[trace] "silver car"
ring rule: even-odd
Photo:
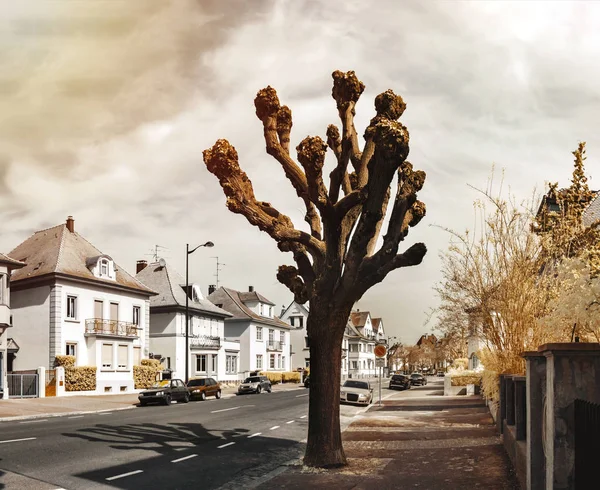
[[[340,397],[340,402],[354,403],[364,405],[371,404],[373,399],[373,390],[368,382],[355,380],[346,380],[341,388]]]
[[[239,385],[237,394],[254,393],[260,394],[263,391],[270,393],[272,389],[271,381],[265,376],[252,376],[245,379],[244,382]]]

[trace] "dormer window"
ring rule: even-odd
[[[89,269],[96,277],[104,279],[108,279],[115,280],[115,271],[114,264],[112,260],[109,256],[105,255],[89,258],[87,261],[87,265]]]
[[[102,259],[100,262],[100,276],[105,277],[109,276],[109,263],[107,259]]]

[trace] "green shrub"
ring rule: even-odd
[[[152,386],[156,380],[158,375],[163,369],[163,367],[159,361],[154,359],[142,359],[139,366],[133,366],[134,384],[135,389],[146,389]]]
[[[55,357],[55,366],[58,367],[70,368],[75,366],[76,359],[74,356],[66,355],[58,355],[56,356]]]
[[[260,372],[259,374],[262,376],[266,376],[272,384],[276,384],[281,383],[283,378],[282,376],[282,372]]]
[[[299,372],[282,372],[282,382],[285,383],[300,383],[301,381],[301,373]]]
[[[80,366],[78,367],[71,367],[65,368],[65,391],[96,391],[96,374],[97,368],[94,366]],[[70,356],[60,356],[63,357],[72,357]]]
[[[480,386],[482,377],[481,373],[477,373],[473,371],[463,371],[456,374],[451,374],[451,386],[466,386],[470,384]]]

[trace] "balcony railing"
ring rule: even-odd
[[[267,350],[270,351],[282,351],[283,349],[283,343],[281,342],[273,341],[269,341],[267,346]]]
[[[91,319],[86,319],[85,323],[86,327],[86,334],[91,335],[102,335],[123,337],[138,338],[138,325],[128,322],[95,318]]]
[[[189,338],[190,344],[191,347],[195,348],[214,349],[219,350],[221,345],[220,337],[216,336],[209,336],[203,335],[205,336],[194,336]]]

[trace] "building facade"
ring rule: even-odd
[[[233,316],[226,311],[216,306],[203,296],[199,285],[193,284],[186,285],[184,278],[162,258],[161,261],[149,264],[144,261],[138,261],[136,279],[159,294],[150,299],[150,349],[155,357],[160,357],[165,368],[171,370],[174,378],[185,379],[185,363],[188,362],[188,377],[212,377],[221,382],[236,381],[240,378],[239,366],[240,346],[239,340],[229,340],[225,338],[224,320]],[[188,316],[189,320],[188,347],[186,354],[186,293],[188,297]]]
[[[25,263],[12,259],[5,255],[0,253],[0,399],[8,398],[8,391],[7,374],[9,366],[8,358],[9,356],[9,344],[8,333],[9,329],[12,325],[12,318],[10,304],[10,280],[12,271],[25,267]],[[12,362],[10,366],[12,368]]]
[[[208,299],[218,307],[228,311],[232,316],[225,319],[224,329],[226,338],[240,342],[239,370],[246,375],[251,372],[260,371],[290,371],[291,346],[290,341],[290,325],[279,319],[274,313],[275,304],[257,292],[250,286],[248,292],[242,292],[222,287],[216,290],[209,289],[210,293]]]
[[[13,338],[19,350],[13,365],[16,370],[32,369],[42,366],[48,369],[54,368],[56,355],[70,355],[75,357],[77,366],[93,366],[97,368],[96,393],[128,392],[134,390],[133,366],[139,364],[141,359],[148,357],[149,325],[149,298],[155,293],[138,281],[114,262],[110,256],[103,253],[75,231],[73,218],[69,217],[65,224],[36,232],[8,254],[27,265],[13,272],[11,280],[11,307],[13,318]]]

